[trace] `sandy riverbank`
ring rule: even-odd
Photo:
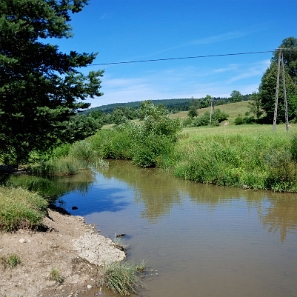
[[[32,297],[75,296],[79,296],[85,291],[93,289],[97,286],[96,281],[100,276],[99,267],[109,262],[122,261],[125,257],[125,253],[116,248],[111,239],[101,236],[93,226],[87,225],[82,217],[66,215],[50,209],[48,211],[48,217],[44,218],[44,225],[47,227],[45,232],[31,232],[24,230],[20,230],[15,233],[0,233],[0,257],[5,257],[10,254],[15,253],[20,257],[22,264],[14,268],[6,268],[0,263],[0,297],[13,297],[28,296]],[[57,269],[65,281],[60,285],[49,279],[49,275],[52,269]]]

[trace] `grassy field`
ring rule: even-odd
[[[272,130],[272,125],[260,125],[256,124],[244,125],[234,125],[230,124],[226,125],[223,124],[222,126],[214,127],[205,126],[201,127],[196,127],[184,128],[181,133],[200,136],[205,135],[238,135],[236,134],[243,135],[256,136],[261,137],[261,135],[265,136],[278,137],[286,137],[295,133],[297,133],[297,124],[289,124],[289,130],[287,133],[285,124],[278,124],[275,131]]]
[[[269,189],[275,191],[297,191],[296,164],[292,157],[296,149],[292,144],[296,138],[296,134],[297,130],[296,125],[292,125],[287,133],[284,125],[278,125],[276,131],[272,131],[272,125],[226,125],[228,126],[210,127],[186,128],[181,131],[175,154],[177,161],[174,168],[174,174],[179,177],[190,180],[202,183],[210,183],[220,185],[259,189]]]
[[[217,108],[224,112],[225,112],[229,115],[228,119],[230,123],[234,123],[234,119],[240,114],[244,116],[246,112],[249,112],[249,105],[248,101],[243,101],[241,102],[231,103],[223,105],[215,106],[215,110]],[[188,111],[182,111],[171,115],[172,118],[177,118],[184,119],[188,117]],[[205,112],[211,110],[208,108],[197,109],[198,115],[203,115]]]

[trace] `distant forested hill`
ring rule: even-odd
[[[196,108],[201,108],[205,107],[206,101],[205,103],[205,98],[198,98],[200,99],[192,98],[182,98],[180,99],[169,99],[149,100],[155,105],[162,105],[168,109],[171,112],[187,111],[192,104],[198,107]],[[115,103],[92,108],[85,112],[88,112],[100,110],[101,112],[108,113],[112,113],[115,108],[122,107],[137,109],[140,107],[142,101],[134,101],[136,102],[120,103]],[[229,98],[212,97],[215,101],[215,105],[221,105],[227,103]],[[242,100],[249,100],[249,95],[244,95]]]

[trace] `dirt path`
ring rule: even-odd
[[[49,217],[44,218],[44,223],[48,229],[44,232],[30,232],[23,230],[13,233],[0,233],[0,258],[6,257],[12,253],[16,254],[20,257],[22,264],[12,268],[6,267],[0,260],[0,297],[18,297],[22,296],[27,297],[79,296],[85,291],[93,289],[97,286],[96,281],[100,276],[99,267],[105,263],[113,262],[125,259],[125,253],[117,249],[111,240],[100,235],[93,226],[87,225],[82,217],[64,215],[49,209],[48,211]],[[64,280],[61,285],[49,279],[49,275],[53,268],[57,270]]]

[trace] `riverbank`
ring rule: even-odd
[[[33,297],[72,296],[79,296],[90,289],[94,290],[98,289],[98,294],[100,289],[97,284],[100,277],[100,267],[111,262],[122,261],[125,257],[125,253],[116,248],[112,240],[100,235],[94,226],[85,224],[83,217],[73,216],[62,214],[52,209],[48,209],[48,215],[43,219],[44,231],[33,232],[26,230],[19,230],[14,233],[0,233],[0,297],[4,297],[29,296]],[[3,264],[3,259],[11,254],[15,254],[21,259],[21,264],[13,268],[7,267]],[[56,271],[63,281],[62,283],[50,279],[50,273]]]

